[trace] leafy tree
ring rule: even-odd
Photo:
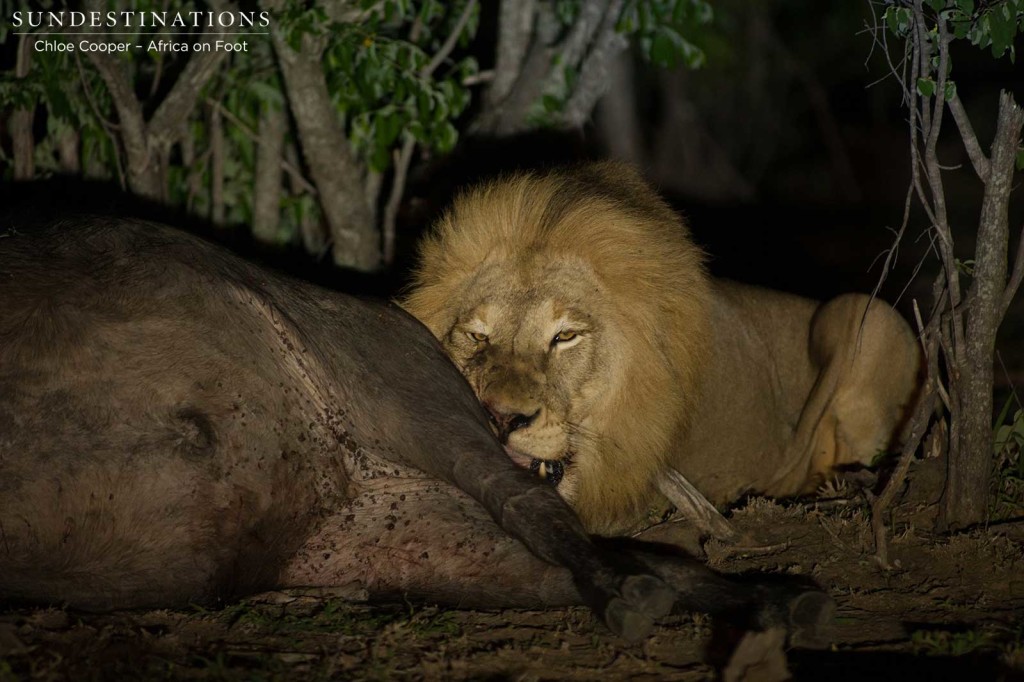
[[[890,258],[906,230],[913,200],[927,216],[927,233],[940,263],[931,310],[919,323],[927,361],[927,384],[911,425],[912,435],[895,476],[874,507],[880,558],[886,563],[881,511],[890,503],[922,438],[936,395],[949,419],[949,429],[936,432],[948,454],[947,479],[940,506],[939,527],[958,528],[978,523],[986,519],[988,489],[993,467],[993,360],[997,330],[1024,277],[1024,238],[1010,260],[1008,210],[1015,168],[1022,167],[1021,135],[1024,113],[1009,91],[999,96],[994,134],[986,154],[960,98],[954,76],[953,47],[962,42],[990,52],[993,58],[1015,60],[1014,38],[1024,30],[1024,0],[985,2],[970,0],[899,0],[886,3],[875,37],[890,56],[888,41],[894,38],[898,45],[890,64],[908,108],[912,180],[902,226]],[[944,189],[944,177],[954,171],[940,161],[938,153],[941,127],[951,116],[976,176],[983,186],[973,258],[964,258],[962,243],[957,252]]]
[[[683,36],[712,17],[706,0],[503,0],[499,8],[494,69],[481,70],[477,58],[490,59],[490,49],[478,39],[480,0],[353,0],[309,3],[296,0],[260,0],[258,10],[270,13],[269,36],[250,35],[245,52],[201,48],[223,37],[208,33],[192,38],[130,25],[103,27],[114,39],[146,44],[159,39],[191,42],[188,53],[136,49],[122,55],[92,52],[34,52],[30,47],[40,36],[0,34],[0,41],[16,40],[17,64],[0,78],[0,111],[6,111],[13,153],[3,169],[10,178],[25,179],[56,172],[115,179],[135,194],[185,208],[216,223],[249,224],[258,239],[274,243],[299,241],[314,255],[329,249],[335,263],[368,271],[390,262],[396,244],[395,226],[409,168],[419,154],[447,154],[466,132],[503,135],[539,127],[580,127],[604,90],[607,65],[635,36],[641,52],[660,65],[699,65],[704,55]],[[130,11],[241,11],[228,0],[165,3],[154,0],[128,0],[115,6]],[[71,11],[60,1],[0,0],[0,13],[8,17],[16,10]],[[87,0],[81,10],[102,12],[116,5],[99,0]],[[46,133],[39,136],[38,121],[45,121]]]

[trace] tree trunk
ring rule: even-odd
[[[211,107],[209,123],[211,165],[210,208],[210,220],[216,225],[224,225],[226,214],[224,200],[224,161],[225,153],[224,148],[225,142],[223,130],[223,118],[220,112],[220,104],[215,104]]]
[[[1024,114],[1008,92],[1001,95],[995,138],[992,145],[989,175],[986,182],[980,218],[973,281],[968,297],[966,344],[959,365],[960,372],[961,420],[958,447],[953,448],[949,459],[947,484],[943,497],[939,523],[941,527],[960,528],[982,522],[986,518],[988,493],[993,459],[993,363],[996,335],[1003,316],[1002,303],[1007,281],[1007,256],[1009,236],[1008,209],[1016,156],[1024,123]]]
[[[608,92],[598,101],[596,120],[600,138],[609,154],[614,158],[643,166],[646,158],[644,141],[640,122],[637,114],[634,59],[630,51],[624,51],[619,58],[613,61],[610,67]]]
[[[608,90],[610,65],[626,48],[629,41],[615,29],[625,0],[589,0],[581,5],[580,15],[567,31],[556,16],[552,4],[518,0],[503,0],[500,12],[494,78],[484,97],[484,106],[471,129],[471,133],[503,137],[529,131],[537,127],[540,118],[557,127],[579,129],[587,122],[599,98]],[[540,108],[541,97],[549,93],[563,99],[563,110],[545,115]],[[578,77],[570,91],[566,82],[568,68],[576,71]]]
[[[300,215],[299,228],[303,245],[307,253],[313,255],[316,260],[322,259],[329,246],[320,213],[315,208],[311,211],[302,211]],[[285,149],[285,157],[288,163],[288,174],[290,190],[293,196],[301,196],[308,193],[315,199],[315,189],[305,187],[305,181],[299,174],[300,162],[299,155],[294,145],[289,142]]]
[[[33,178],[35,174],[34,165],[34,139],[33,130],[34,108],[14,110],[8,119],[13,150],[13,174],[14,180],[28,180]],[[15,71],[15,78],[22,79],[27,78],[30,68],[30,57],[28,37],[23,35],[19,39]]]
[[[61,171],[68,174],[77,175],[81,170],[80,143],[81,142],[79,132],[69,128],[60,135],[58,142],[58,154]]]
[[[499,20],[499,35],[494,79],[484,97],[484,107],[472,127],[473,134],[508,136],[531,129],[530,113],[544,92],[555,51],[553,46],[561,28],[550,6],[533,2],[521,2],[517,0],[503,0]]]
[[[281,166],[284,150],[287,121],[284,111],[272,103],[265,103],[259,123],[258,145],[255,174],[255,193],[253,201],[253,233],[256,239],[265,243],[272,244],[280,242],[279,232],[282,171]]]
[[[282,36],[275,32],[273,38],[291,110],[297,125],[302,152],[319,195],[319,199],[331,233],[334,263],[364,271],[374,271],[380,266],[380,235],[376,228],[373,209],[366,203],[362,171],[354,156],[332,103],[320,62],[321,51],[313,46],[309,36],[304,37],[303,49],[298,53],[290,47]]]
[[[133,79],[128,62],[107,54],[91,51],[86,54],[104,81],[114,105],[120,126],[119,137],[127,158],[127,180],[132,192],[143,197],[160,201],[166,199],[167,191],[166,175],[170,150],[189,115],[194,108],[202,91],[217,72],[219,65],[226,57],[225,51],[198,52],[188,61],[170,90],[153,113],[152,119],[147,123],[142,104],[136,96]],[[92,12],[105,11],[104,3],[92,0],[85,3],[85,10]],[[208,43],[215,37],[211,34],[204,34],[200,41]]]

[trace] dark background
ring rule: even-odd
[[[707,65],[697,70],[658,68],[631,51],[609,73],[609,91],[585,129],[570,133],[546,132],[494,141],[464,136],[452,156],[428,158],[415,163],[399,220],[398,257],[394,269],[374,277],[341,272],[296,250],[271,252],[251,246],[244,230],[215,230],[191,217],[129,198],[118,187],[58,178],[28,186],[4,183],[0,195],[3,209],[29,219],[75,211],[133,213],[186,225],[302,276],[358,293],[390,296],[404,284],[418,237],[458,187],[513,168],[540,167],[592,158],[619,158],[638,164],[660,190],[688,219],[696,239],[707,249],[713,273],[820,298],[851,290],[872,291],[882,273],[882,262],[902,219],[909,181],[909,142],[900,90],[870,27],[885,8],[868,2],[824,3],[807,0],[721,1],[714,4],[715,20],[692,39],[707,52]],[[963,42],[954,53],[953,78],[982,142],[991,138],[999,88],[1011,88],[1019,101],[1024,99],[1024,78],[1008,56],[998,59]],[[946,119],[939,156],[948,170],[945,181],[958,255],[970,259],[982,194],[951,120]],[[937,262],[928,255],[923,214],[913,205],[909,225],[881,295],[909,315],[914,296],[926,307]],[[1023,370],[1024,312],[1018,302],[1005,324],[1001,351],[1010,375]],[[497,3],[485,3],[478,35],[470,49],[486,70],[493,55]],[[1011,253],[1024,217],[1019,191],[1011,205]],[[12,68],[14,43],[0,44],[0,68]],[[0,127],[0,141],[9,155],[9,140]],[[1008,373],[998,373],[1000,383],[1007,383]]]

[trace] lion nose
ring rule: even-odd
[[[529,426],[536,418],[539,414],[540,410],[539,408],[531,414],[527,415],[520,412],[510,412],[503,409],[492,404],[485,404],[491,421],[497,429],[502,442],[506,441],[511,433],[519,429]]]

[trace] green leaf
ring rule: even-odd
[[[938,12],[944,9],[946,5],[946,0],[928,0],[928,3],[931,8],[937,12]]]
[[[900,7],[890,6],[883,15],[883,17],[892,33],[903,36],[908,32],[911,24],[911,15],[909,9]]]
[[[994,10],[987,13],[989,29],[988,33],[992,43],[992,53],[994,57],[1000,58],[1012,43],[1016,30],[1016,18],[1009,14],[1007,4],[1002,4],[1001,9],[1005,11]]]
[[[956,5],[959,10],[965,14],[969,15],[973,14],[975,5],[973,0],[956,0]]]
[[[450,123],[446,123],[438,130],[434,141],[434,145],[437,150],[443,152],[448,152],[453,149],[458,139],[458,133],[454,126]]]
[[[284,96],[277,84],[272,82],[258,81],[254,81],[249,84],[249,91],[259,100],[267,104],[272,104],[279,108],[284,107]]]
[[[934,95],[936,84],[931,78],[919,78],[917,81],[917,90],[919,94],[925,97],[930,97]]]
[[[391,159],[388,148],[377,146],[375,146],[370,155],[370,165],[374,170],[379,172],[387,169],[390,164]]]
[[[1017,170],[1024,170],[1024,149],[1019,149],[1016,155],[1015,163]]]
[[[664,32],[658,32],[653,39],[650,52],[650,57],[652,61],[660,66],[669,66],[674,60],[675,52],[671,41]]]

